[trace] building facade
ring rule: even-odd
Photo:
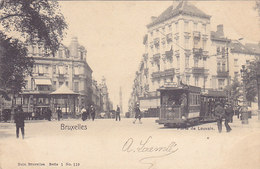
[[[50,94],[57,89],[63,85],[66,85],[67,88],[74,92],[78,94],[78,98],[76,108],[77,112],[82,106],[86,106],[92,102],[92,70],[86,61],[87,51],[84,47],[79,44],[77,38],[73,37],[68,48],[67,46],[61,45],[58,51],[53,55],[46,55],[43,47],[41,44],[37,43],[28,46],[28,56],[33,57],[34,61],[33,71],[32,76],[26,77],[26,85],[21,95],[20,102],[22,103],[23,107],[26,112],[33,112],[37,108],[42,111],[46,107],[51,107],[55,109],[59,106],[63,107],[63,105],[55,105],[51,104],[51,99]],[[72,113],[77,113],[75,112],[69,112]]]
[[[147,26],[147,33],[144,37],[143,43],[145,47],[145,51],[143,55],[137,72],[134,80],[133,89],[129,103],[129,110],[132,110],[138,101],[142,110],[146,110],[150,108],[155,108],[159,106],[159,94],[156,90],[166,83],[185,84],[201,87],[203,92],[209,89],[218,90],[223,90],[227,85],[231,84],[232,79],[239,76],[240,70],[242,65],[248,63],[254,59],[259,53],[260,46],[253,44],[244,45],[237,40],[231,40],[224,36],[224,25],[218,25],[216,31],[212,31],[210,20],[211,16],[206,14],[191,3],[186,1],[181,1],[176,5],[172,5],[157,17],[152,17],[151,22]],[[249,49],[249,46],[256,49],[254,51]]]

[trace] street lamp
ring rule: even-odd
[[[246,70],[245,65],[242,65],[242,69],[240,70],[243,83],[243,104],[241,116],[242,116],[242,124],[248,124],[248,113],[247,109],[246,94],[246,83],[247,69]]]

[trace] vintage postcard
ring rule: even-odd
[[[173,0],[163,1],[107,1],[61,0],[57,1],[39,0],[0,0],[0,169],[170,169],[260,169],[260,27],[260,1],[206,1]]]

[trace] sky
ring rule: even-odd
[[[177,2],[169,1],[60,1],[61,11],[64,15],[68,25],[67,35],[63,42],[66,45],[68,45],[72,37],[77,36],[80,44],[84,46],[87,50],[87,61],[93,71],[92,77],[100,83],[103,76],[106,78],[106,82],[108,87],[110,96],[115,108],[119,101],[119,90],[121,85],[123,96],[123,110],[125,113],[128,109],[128,102],[132,89],[133,81],[144,51],[143,41],[143,37],[147,32],[146,25],[150,23],[152,16],[157,16],[161,13],[168,7]],[[234,39],[244,38],[243,42],[260,42],[260,21],[254,8],[255,1],[189,1],[207,14],[211,15],[211,30],[215,31],[218,24],[223,24],[225,35]]]

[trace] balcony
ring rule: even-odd
[[[217,75],[218,77],[222,77],[227,78],[229,76],[229,72],[227,71],[217,71]]]
[[[193,67],[192,69],[192,73],[195,74],[205,74],[206,72],[204,67]]]
[[[198,39],[200,39],[201,35],[199,31],[193,31],[193,38]]]
[[[173,68],[169,69],[168,69],[164,71],[161,71],[152,73],[152,78],[158,78],[165,77],[174,76],[175,74],[175,69]]]
[[[208,40],[208,35],[207,34],[203,34],[202,37],[202,38],[204,41]]]

